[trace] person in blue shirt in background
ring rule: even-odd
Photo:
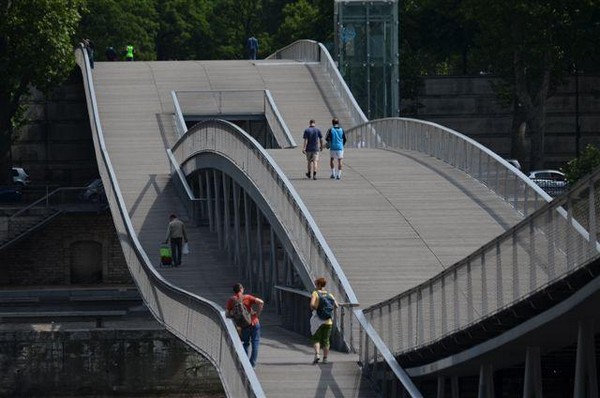
[[[306,155],[307,163],[307,170],[306,177],[315,180],[317,179],[316,175],[318,170],[319,153],[323,150],[323,139],[321,131],[316,127],[314,118],[309,121],[309,127],[304,131],[303,136],[304,143],[302,153]]]
[[[252,35],[247,41],[246,45],[248,52],[250,61],[251,60],[256,60],[257,53],[259,47],[258,40]]]
[[[346,143],[346,137],[344,131],[339,125],[339,120],[336,118],[332,118],[332,127],[327,132],[325,140],[329,144],[328,146],[330,150],[330,162],[331,174],[330,178],[340,180],[342,175],[343,158],[344,150],[344,146]],[[337,170],[335,167],[333,162],[337,159]]]

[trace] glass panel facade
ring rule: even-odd
[[[335,55],[340,72],[366,115],[370,119],[395,116],[399,116],[399,72],[398,23],[398,1],[365,1],[349,0],[341,1],[335,0],[334,13],[336,26],[335,39]]]

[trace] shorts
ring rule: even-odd
[[[306,152],[306,158],[308,162],[315,161],[315,162],[319,160],[319,151],[315,151],[317,152]]]
[[[311,341],[314,343],[320,343],[321,348],[330,348],[330,340],[332,332],[333,325],[329,324],[330,325],[324,324],[319,327],[319,328],[315,334],[311,336]]]
[[[343,159],[343,155],[344,153],[343,149],[341,150],[330,150],[330,158],[333,159]]]

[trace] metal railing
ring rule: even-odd
[[[352,121],[352,125],[357,125],[366,122],[367,118],[361,109],[341,75],[329,52],[322,43],[311,40],[299,40],[283,48],[268,56],[266,59],[287,59],[305,62],[318,62],[327,75],[335,91],[350,113]]]
[[[287,236],[299,260],[299,265],[303,267],[311,279],[304,280],[305,286],[311,286],[315,277],[324,276],[329,280],[328,289],[341,301],[354,306],[359,305],[356,297],[345,275],[311,215],[292,185],[271,156],[249,135],[233,124],[222,120],[209,120],[196,125],[186,132],[172,148],[172,152],[177,162],[182,165],[203,153],[216,153],[225,157],[251,180],[276,219],[270,222],[276,222],[287,231]],[[341,338],[348,346],[364,354],[364,370],[370,369],[372,364],[383,361],[382,367],[386,367],[392,370],[398,381],[413,397],[421,397],[410,379],[381,342],[360,311],[354,310],[364,334],[364,341],[354,336],[352,317],[341,318],[336,326],[342,333]],[[377,373],[369,373],[384,391],[387,387],[389,372]],[[377,350],[369,350],[364,347],[377,347]]]
[[[269,90],[215,90],[211,91],[171,91],[175,109],[175,116],[178,137],[181,137],[187,130],[184,115],[193,116],[203,116],[214,118],[225,115],[264,115],[271,130],[279,146],[283,148],[296,147],[296,143],[288,127],[280,114]]]
[[[0,249],[10,245],[13,241],[43,225],[65,210],[72,210],[75,206],[79,206],[83,210],[88,210],[93,211],[99,209],[99,204],[95,203],[86,203],[79,197],[87,189],[84,187],[62,187],[54,190],[43,197],[24,207],[0,222]]]
[[[367,308],[365,314],[377,328],[385,343],[395,354],[400,355],[429,345],[473,325],[523,301],[540,291],[572,274],[600,256],[598,221],[600,202],[600,170],[578,184],[568,193],[549,202],[508,231],[430,280],[393,298]],[[389,142],[388,136],[382,135],[383,142]],[[451,152],[457,144],[453,144],[446,151]],[[457,154],[446,154],[452,158]],[[356,132],[365,131],[357,128]]]
[[[140,243],[128,213],[105,143],[99,117],[91,71],[87,54],[80,46],[76,51],[76,60],[82,70],[87,103],[90,111],[90,120],[98,166],[112,214],[113,219],[130,272],[145,303],[154,316],[172,333],[205,356],[217,369],[227,395],[231,397],[264,397],[265,395],[244,351],[235,327],[218,305],[201,297],[184,291],[167,282],[155,269]]]
[[[388,118],[371,121],[346,130],[347,146],[359,148],[363,147],[393,150],[410,150],[426,154],[437,158],[466,173],[486,186],[506,201],[525,217],[552,200],[550,196],[523,174],[519,172],[505,160],[487,148],[466,136],[457,132],[434,123],[415,119],[401,118]]]

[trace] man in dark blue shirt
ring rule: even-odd
[[[251,37],[247,39],[247,43],[246,44],[250,60],[256,60],[257,53],[259,48],[258,41],[254,36],[251,36]]]
[[[318,170],[319,153],[323,150],[323,139],[321,131],[315,126],[315,122],[312,118],[309,122],[309,127],[305,130],[303,135],[304,143],[302,153],[306,154],[307,164],[307,170],[306,177],[310,179],[312,175],[313,180],[316,180],[316,174]]]

